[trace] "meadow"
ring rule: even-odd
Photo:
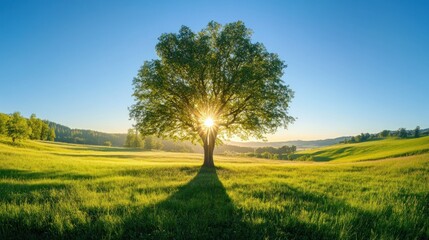
[[[429,142],[428,137],[401,139],[393,137],[385,139],[368,141],[357,144],[338,144],[326,147],[307,150],[297,152],[294,157],[297,158],[309,159],[315,161],[330,161],[334,160],[337,162],[352,162],[374,160],[406,156],[418,155],[425,153],[429,153]]]
[[[122,148],[89,146],[33,141],[25,141],[14,144],[8,139],[0,137],[0,239],[245,239],[429,239],[429,136],[417,139],[393,139],[354,144],[345,144],[302,152],[307,156],[313,155],[316,161],[286,161],[224,156],[215,156],[216,169],[201,168],[202,154],[154,152],[143,152]]]

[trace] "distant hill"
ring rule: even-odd
[[[347,136],[343,136],[345,137],[340,137],[331,139],[317,140],[312,140],[308,141],[302,140],[289,141],[273,142],[227,142],[226,144],[235,146],[244,147],[258,148],[259,147],[281,147],[286,145],[289,146],[295,145],[298,149],[306,149],[315,148],[333,145],[345,140],[346,139],[351,138]]]
[[[127,134],[118,133],[118,134],[98,132],[98,131],[79,129],[73,129],[66,126],[45,120],[45,121],[50,127],[55,129],[56,138],[55,141],[60,142],[81,144],[96,145],[103,145],[105,141],[110,141],[112,144],[112,146],[120,147],[124,146]],[[169,140],[161,140],[162,144],[161,150],[173,152],[179,152],[202,153],[204,152],[202,147],[199,145],[195,145],[188,141],[184,142]],[[224,154],[225,152],[244,153],[253,152],[256,147],[244,146],[240,146],[229,144],[224,144],[215,148],[214,153],[217,154]]]
[[[124,145],[127,134],[118,133],[118,134],[98,132],[98,131],[78,129],[72,129],[66,126],[45,120],[45,121],[50,127],[55,129],[56,136],[55,141],[59,142],[72,143],[82,144],[97,145],[103,145],[105,141],[109,141],[113,144],[111,145],[121,147]]]
[[[127,134],[123,133],[107,133],[90,130],[78,129],[74,129],[60,124],[45,120],[45,121],[50,127],[55,129],[56,138],[55,141],[60,142],[95,145],[103,145],[105,141],[110,141],[113,146],[122,147],[125,142]],[[253,152],[254,148],[263,147],[281,147],[286,145],[289,146],[295,145],[299,150],[333,145],[351,137],[339,137],[339,138],[320,140],[316,140],[306,141],[302,140],[275,142],[226,142],[222,145],[215,148],[215,154],[222,154],[226,152],[244,153]],[[203,153],[202,147],[198,145],[194,145],[189,142],[181,142],[169,140],[162,140],[163,150],[170,151]]]
[[[96,145],[103,145],[105,141],[110,141],[113,146],[123,147],[127,134],[123,133],[106,133],[90,130],[76,129],[72,129],[66,126],[45,120],[49,126],[55,128],[56,137],[55,141],[60,142]],[[334,145],[352,137],[350,135],[336,138],[320,140],[311,140],[307,141],[303,140],[272,142],[225,142],[225,144],[216,147],[214,151],[215,154],[222,154],[226,152],[244,153],[253,152],[255,148],[264,147],[273,147],[278,148],[286,145],[289,146],[295,145],[298,150],[312,149]],[[176,152],[184,152],[203,153],[203,150],[201,146],[193,144],[189,142],[182,142],[170,140],[162,140],[162,150]],[[429,128],[421,129],[422,135],[427,135],[429,131]],[[413,130],[406,130],[411,134]],[[395,133],[397,131],[391,131],[391,133]]]
[[[56,123],[45,120],[45,121],[50,127],[55,129],[56,138],[55,139],[56,142],[74,143],[78,144],[97,145],[104,145],[105,141],[109,141],[113,144],[111,146],[120,147],[124,146],[127,134],[123,133],[107,133],[90,130],[78,129],[73,129],[69,127]],[[201,147],[194,145],[189,142],[181,142],[170,140],[160,140],[162,146],[161,150],[172,152],[200,152],[199,150]]]
[[[337,145],[314,149],[296,152],[292,157],[292,159],[311,161],[335,161],[348,162],[361,161],[374,160],[406,156],[417,155],[429,152],[429,136],[423,136],[419,138],[410,138],[402,139],[394,137],[394,138],[381,139],[358,143],[337,144]]]
[[[56,138],[55,141],[60,142],[81,144],[96,145],[103,145],[106,141],[110,141],[112,144],[112,146],[120,147],[124,146],[127,134],[123,133],[107,133],[90,130],[78,129],[72,129],[66,126],[48,121],[46,121],[50,127],[55,129]],[[198,152],[197,146],[193,145],[189,142],[180,142],[169,140],[161,140],[162,144],[162,150],[166,151],[175,152]]]

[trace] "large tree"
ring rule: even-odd
[[[266,134],[275,132],[279,126],[286,126],[294,120],[288,113],[289,105],[294,93],[282,80],[283,70],[286,66],[277,54],[269,53],[262,43],[252,43],[251,38],[252,32],[241,21],[227,24],[223,26],[215,22],[210,22],[206,28],[196,34],[186,26],[182,26],[178,33],[168,33],[160,36],[156,49],[159,59],[146,61],[139,71],[133,82],[135,103],[130,109],[130,115],[136,122],[136,126],[143,135],[156,135],[160,137],[184,140],[199,141],[204,148],[204,166],[214,166],[213,152],[217,139],[225,139],[235,135],[244,139],[251,137],[262,138]]]

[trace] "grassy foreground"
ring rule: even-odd
[[[374,161],[359,161],[365,158],[335,160],[327,163],[313,162],[294,162],[215,156],[217,169],[201,169],[202,155],[158,152],[135,152],[120,148],[107,148],[27,141],[14,145],[8,139],[0,138],[0,239],[29,239],[33,238],[60,239],[222,239],[428,239],[429,232],[429,153]],[[368,155],[367,159],[379,158],[378,152]]]

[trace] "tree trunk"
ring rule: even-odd
[[[216,132],[212,130],[213,131],[210,131],[205,135],[203,139],[204,155],[204,161],[203,166],[208,167],[214,167],[214,162],[213,155],[217,133]]]

